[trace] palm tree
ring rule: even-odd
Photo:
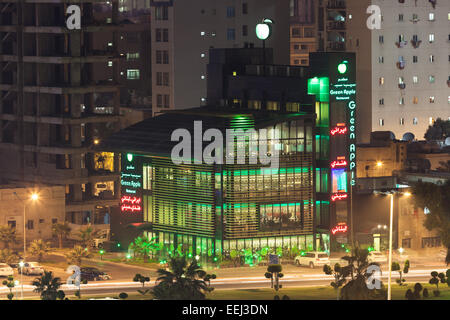
[[[59,246],[60,250],[62,247],[62,243],[63,239],[67,237],[70,234],[71,230],[71,229],[67,222],[63,222],[65,223],[56,223],[52,225],[52,233],[53,235],[58,237]]]
[[[14,252],[7,248],[6,249],[0,250],[0,262],[8,264],[10,264],[18,261],[18,257]]]
[[[157,280],[158,284],[153,288],[152,292],[155,298],[161,300],[204,300],[206,292],[210,292],[214,289],[210,287],[210,279],[215,279],[216,275],[209,275],[199,267],[196,260],[191,261],[189,265],[185,257],[171,257],[169,263],[169,271],[162,269],[158,269],[159,276]]]
[[[130,244],[129,248],[134,251],[137,255],[142,257],[145,263],[147,260],[151,253],[153,253],[161,248],[160,247],[159,245],[156,241],[156,237],[149,239],[148,237],[142,236],[144,237],[137,237],[134,242]]]
[[[75,246],[70,252],[65,255],[68,263],[70,264],[74,264],[78,266],[81,266],[82,260],[82,258],[90,258],[91,254],[87,249],[80,246]]]
[[[31,284],[36,287],[33,291],[39,293],[42,300],[51,300],[64,299],[65,295],[63,291],[59,289],[62,283],[60,277],[53,277],[52,272],[44,271],[44,276],[43,274],[40,278],[36,278]]]
[[[81,239],[83,246],[88,247],[92,245],[93,241],[94,238],[97,233],[92,227],[90,223],[85,229],[80,229],[79,233],[78,234]]]
[[[29,247],[29,253],[33,256],[37,257],[38,262],[42,262],[42,257],[50,251],[51,251],[50,242],[45,242],[41,239],[37,240],[32,241]]]
[[[2,225],[4,226],[0,226],[0,241],[3,242],[5,248],[9,248],[9,245],[16,242],[16,230],[14,227],[7,225]]]

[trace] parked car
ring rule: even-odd
[[[81,267],[83,268],[80,268],[81,275],[80,273],[81,281],[85,280],[89,281],[106,280],[110,280],[111,276],[104,272],[103,272],[96,268],[92,267]]]
[[[3,277],[7,277],[14,274],[14,270],[8,265],[4,263],[0,263],[0,276]]]
[[[44,273],[44,268],[37,262],[26,262],[22,268],[19,267],[18,270],[19,273],[23,272],[23,274],[28,275],[43,275]]]
[[[296,256],[294,260],[296,265],[300,266],[303,265],[311,267],[309,268],[313,268],[316,266],[322,266],[326,264],[330,264],[329,255],[325,252],[308,252],[303,255]]]
[[[385,255],[379,251],[370,251],[368,255],[368,259],[369,263],[375,262],[378,263],[385,263],[387,262],[387,258],[386,255]]]

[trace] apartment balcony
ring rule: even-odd
[[[345,42],[329,42],[327,46],[327,50],[341,51],[345,51],[346,49],[346,47]]]
[[[404,61],[398,61],[396,64],[396,65],[399,70],[403,70],[405,68],[406,64],[406,62]]]
[[[398,84],[399,89],[403,89],[402,90],[406,88],[406,84],[405,83],[402,83]]]
[[[415,49],[420,47],[420,44],[423,42],[420,40],[411,40],[411,45],[412,43],[413,48],[415,48]]]
[[[407,41],[398,41],[400,42],[395,42],[395,44],[397,47],[398,48],[403,48],[407,46]]]
[[[334,21],[336,22],[329,22],[328,25],[328,30],[346,30],[346,24],[345,22],[337,21],[339,22]]]
[[[335,10],[337,9],[339,10],[346,9],[346,5],[345,1],[339,0],[330,0],[327,5],[327,9],[331,10]]]

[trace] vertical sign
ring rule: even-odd
[[[135,155],[129,153],[127,154],[122,154],[122,158],[121,165],[122,163],[121,182],[121,192],[120,207],[122,212],[135,213],[142,213],[142,176],[143,172],[142,165],[140,157],[136,157]]]

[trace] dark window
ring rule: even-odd
[[[411,238],[407,238],[409,239],[402,239],[402,248],[411,248]]]
[[[248,36],[248,27],[247,25],[243,25],[242,30],[242,35],[244,36]]]
[[[440,247],[441,245],[441,241],[440,237],[424,237],[426,238],[422,238],[422,248],[436,247]]]
[[[170,96],[168,95],[164,95],[164,108],[169,108],[170,100]]]
[[[235,30],[234,28],[231,28],[227,29],[227,40],[235,40]]]
[[[242,13],[244,14],[248,14],[248,3],[243,3],[242,6]]]
[[[227,17],[232,18],[230,17],[235,17],[235,7],[227,7]]]
[[[169,54],[167,50],[163,51],[163,64],[169,64]]]
[[[168,7],[166,6],[159,6],[155,8],[155,20],[168,20]]]
[[[56,224],[58,221],[58,219],[56,218],[52,218],[52,224]]]
[[[165,29],[163,29],[163,42],[168,42],[169,40],[169,32],[167,28]]]
[[[16,228],[16,221],[8,221],[8,226],[14,228]]]
[[[158,28],[156,29],[155,30],[156,34],[155,35],[156,42],[161,42],[162,40],[162,30]]]
[[[34,229],[34,221],[32,220],[28,220],[27,225],[27,229],[31,230]]]
[[[44,219],[39,219],[39,223],[44,223]]]

